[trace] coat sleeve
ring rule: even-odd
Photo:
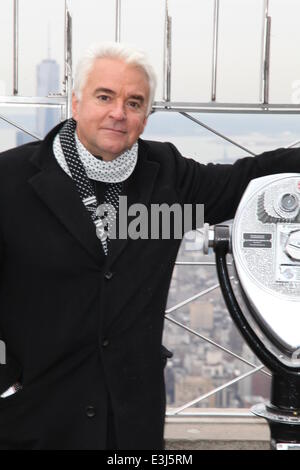
[[[233,218],[241,198],[250,180],[256,178],[271,174],[282,173],[300,173],[300,149],[279,149],[272,151],[266,152],[258,156],[241,158],[233,164],[214,164],[210,163],[206,165],[200,164],[192,159],[183,157],[174,146],[170,144],[176,157],[176,171],[175,169],[177,189],[182,203],[199,204],[204,204],[204,214],[205,222],[212,224],[219,223]]]
[[[3,329],[1,319],[1,310],[0,313],[0,395],[5,391],[12,385],[21,380],[21,367],[13,355],[9,353],[9,348],[5,341],[5,338],[2,329]],[[0,272],[2,267],[3,253],[4,250],[3,245],[3,241],[0,234]]]

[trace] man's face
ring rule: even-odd
[[[93,155],[100,156],[105,160],[112,160],[133,145],[143,131],[147,120],[146,112],[149,99],[149,85],[145,74],[143,70],[133,65],[127,64],[121,60],[109,58],[96,59],[88,76],[79,101],[73,92],[72,103],[73,118],[77,121],[77,133],[80,140],[83,144]]]

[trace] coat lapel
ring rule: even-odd
[[[106,266],[108,270],[120,255],[129,241],[128,238],[111,240],[109,247],[109,255],[105,256],[100,241],[97,237],[95,227],[79,196],[72,179],[61,169],[56,160],[52,149],[53,139],[64,123],[55,127],[46,137],[38,151],[32,156],[31,161],[40,171],[30,178],[29,182],[38,196],[67,229],[96,261],[101,264],[106,260]],[[159,163],[149,160],[147,147],[143,141],[139,141],[139,151],[137,164],[135,170],[125,184],[123,195],[127,195],[127,207],[135,203],[148,204],[151,196],[159,167]]]
[[[78,194],[75,185],[72,180],[59,166],[54,156],[52,149],[53,139],[63,124],[60,124],[51,131],[46,137],[38,151],[31,157],[31,162],[41,170],[32,177],[28,181],[38,196],[48,207],[51,211],[77,240],[83,247],[98,263],[103,264],[105,257],[101,243],[96,234],[95,227]]]
[[[148,152],[143,141],[139,140],[139,151],[137,164],[135,170],[126,182],[122,196],[127,195],[127,210],[132,204],[139,203],[147,206],[150,200],[159,167],[159,163],[152,161],[148,159]],[[124,250],[129,241],[128,236],[124,239],[115,239],[110,241],[109,250],[107,260],[107,268],[109,269]],[[128,229],[128,222],[127,227]]]

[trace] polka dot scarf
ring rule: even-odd
[[[138,144],[136,143],[128,150],[113,160],[111,161],[103,161],[90,153],[79,140],[75,131],[76,127],[76,123],[72,118],[65,124],[66,128],[63,133],[68,132],[68,144],[70,151],[74,151],[74,133],[75,135],[75,149],[78,153],[87,175],[90,179],[107,183],[116,183],[124,181],[132,174],[137,162]],[[55,156],[59,164],[66,173],[71,177],[72,177],[70,170],[65,157],[65,150],[62,150],[60,135],[59,133],[55,138],[53,144],[53,148]]]
[[[123,187],[123,183],[130,175],[134,169],[137,159],[138,144],[137,143],[129,150],[110,162],[105,162],[91,155],[88,151],[81,143],[75,133],[76,123],[71,117],[64,125],[54,140],[53,146],[54,154],[59,164],[74,181],[77,189],[82,201],[96,226],[96,233],[102,244],[104,252],[107,256],[109,239],[107,234],[109,225],[114,223],[119,204],[119,197]],[[103,181],[107,183],[107,188],[104,195],[104,204],[106,204],[107,211],[99,217],[97,211],[98,204],[94,187],[91,180]],[[115,211],[109,210],[110,204],[114,207]],[[103,222],[104,216],[107,221]]]

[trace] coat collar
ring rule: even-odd
[[[105,257],[100,240],[96,237],[95,227],[78,194],[73,180],[61,169],[54,156],[52,146],[54,138],[64,123],[53,128],[41,143],[38,149],[31,158],[31,163],[41,170],[30,178],[29,182],[38,196],[48,207],[66,228],[99,264],[105,263],[108,270],[123,251],[129,240],[110,240],[109,255]],[[131,204],[138,202],[146,205],[150,199],[159,167],[159,163],[150,160],[147,145],[139,139],[139,150],[136,168],[126,182],[125,187],[128,208]]]

